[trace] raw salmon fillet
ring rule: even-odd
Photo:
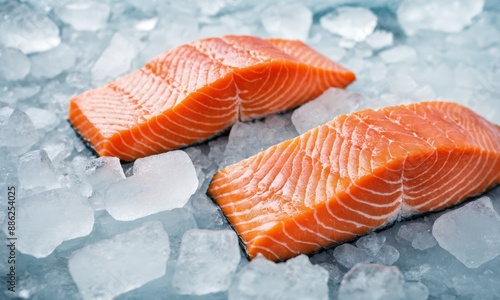
[[[98,88],[80,94],[71,100],[69,110],[69,120],[84,140],[88,141],[100,156],[115,156],[126,161],[178,148],[207,139],[226,129],[239,120],[244,121],[293,108],[318,96],[329,87],[345,87],[355,79],[355,74],[331,61],[300,41],[273,39],[266,40],[249,36],[226,36],[219,38],[209,38],[176,47],[149,61],[146,66]]]
[[[302,253],[307,253],[354,238],[389,224],[400,218],[442,209],[459,203],[468,197],[478,194],[500,182],[500,128],[468,109],[457,104],[442,102],[423,102],[414,104],[390,107],[374,110],[368,109],[340,116],[295,138],[287,140],[216,173],[207,192],[216,202],[239,235],[250,259],[260,253],[267,258],[275,261],[287,259]]]

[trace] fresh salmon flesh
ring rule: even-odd
[[[248,36],[225,36],[220,38],[208,38],[173,48],[151,60],[146,65],[103,86],[83,93],[71,99],[69,110],[69,121],[82,137],[100,156],[115,156],[127,161],[179,148],[208,139],[230,127],[236,122],[249,120],[273,113],[288,110],[315,98],[330,87],[344,88],[356,78],[353,73],[325,57],[300,41],[277,39],[264,39]]]
[[[459,203],[468,197],[478,194],[500,182],[500,128],[467,108],[454,103],[442,102],[423,102],[414,104],[389,107],[376,110],[368,109],[340,116],[295,138],[284,141],[240,162],[220,170],[214,177],[207,192],[215,200],[240,237],[249,258],[254,258],[258,254],[275,261],[287,259],[302,253],[307,253],[346,241],[392,223],[400,218],[443,209]]]

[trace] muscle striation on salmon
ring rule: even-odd
[[[220,207],[242,240],[249,258],[253,258],[259,253],[271,260],[279,261],[346,241],[392,223],[400,218],[443,209],[459,203],[469,197],[480,193],[500,182],[500,128],[465,107],[450,102],[422,102],[413,104],[389,107],[376,110],[368,109],[340,116],[295,138],[282,142],[240,162],[222,169],[213,178],[207,192]]]
[[[83,93],[71,99],[69,110],[69,121],[79,133],[94,149],[100,156],[115,156],[128,161],[178,148],[208,139],[233,125],[237,120],[244,121],[261,117],[265,115],[290,109],[315,98],[330,87],[344,88],[356,78],[353,73],[330,60],[300,41],[276,39],[264,39],[248,36],[225,36],[220,38],[209,38],[176,47],[153,59],[144,66],[101,87]]]

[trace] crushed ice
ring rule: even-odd
[[[466,105],[495,123],[500,124],[499,88],[500,84],[500,14],[494,1],[472,0],[338,1],[263,1],[252,3],[239,0],[197,1],[84,1],[0,1],[0,184],[17,187],[18,288],[15,294],[2,291],[0,298],[44,299],[103,298],[131,299],[148,298],[264,299],[269,298],[360,299],[490,299],[499,298],[500,241],[500,188],[493,189],[483,197],[456,208],[398,223],[393,226],[308,257],[300,256],[281,263],[273,263],[260,257],[250,262],[243,258],[234,233],[218,207],[204,194],[215,171],[325,122],[337,115],[366,107],[379,107],[421,100],[444,99]],[[295,110],[236,125],[228,133],[206,143],[125,164],[112,157],[95,158],[66,122],[69,98],[140,66],[151,58],[171,47],[204,37],[224,34],[242,34],[299,39],[357,73],[357,80],[346,90],[329,89],[317,99]],[[0,195],[0,223],[6,224],[7,206]],[[6,257],[8,247],[0,247],[0,257]],[[1,259],[0,270],[7,270],[7,261]],[[0,235],[5,239],[5,225]]]

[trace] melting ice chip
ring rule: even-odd
[[[74,252],[68,260],[69,271],[78,288],[81,295],[84,299],[111,299],[116,296],[139,287],[150,281],[163,276],[166,271],[166,265],[170,254],[169,237],[159,221],[145,223],[142,227],[117,235],[110,239],[97,242]]]
[[[360,7],[341,7],[324,16],[320,20],[320,25],[327,30],[331,32],[339,35],[349,40],[360,42],[364,41],[375,29],[377,22],[377,17],[371,10]]]
[[[279,3],[271,5],[262,12],[261,16],[261,20],[264,27],[269,34],[275,37],[282,37],[280,38],[307,40],[313,19],[313,15],[310,9],[302,3],[296,2],[291,3]]]
[[[138,50],[135,44],[134,44],[121,34],[122,33],[116,32],[113,36],[107,48],[103,52],[91,70],[92,77],[95,83],[101,83],[114,78],[126,72],[130,69],[131,63],[137,54]]]
[[[76,55],[72,48],[65,44],[60,44],[58,47],[42,53],[36,54],[31,57],[31,73],[34,77],[41,78],[52,78],[58,75],[72,67],[75,63]]]
[[[26,5],[20,4],[16,1],[11,1],[6,3],[2,3],[0,10],[2,18],[2,22],[0,22],[0,43],[7,47],[11,47],[18,48],[26,54],[45,51],[53,48],[60,44],[59,29],[55,23],[44,14],[40,13],[34,11]]]
[[[470,24],[473,18],[482,12],[484,4],[484,0],[436,0],[432,1],[422,0],[404,0],[399,6],[397,12],[397,17],[400,24],[408,35],[413,35],[419,30],[425,29],[446,32],[459,32],[466,26]]]
[[[468,268],[476,268],[500,255],[500,217],[494,209],[490,198],[483,197],[473,202],[469,203],[462,207],[442,215],[435,222],[432,229],[432,233],[440,246],[449,252],[454,256]]]
[[[26,254],[39,258],[45,257],[51,254],[58,245],[65,241],[88,235],[92,230],[94,222],[94,213],[87,200],[77,190],[71,189],[57,189],[20,199],[16,202],[18,215],[17,215],[19,226],[16,233],[19,251]]]
[[[60,19],[65,23],[71,25],[75,30],[96,31],[105,27],[110,14],[110,8],[108,4],[100,2],[83,2],[69,3],[63,6],[58,6],[55,8],[55,12]]]
[[[6,47],[0,51],[0,78],[3,77],[8,80],[22,80],[27,76],[30,71],[30,62],[26,55],[18,49]]]
[[[294,111],[291,119],[297,131],[301,134],[315,127],[323,124],[331,120],[338,115],[352,112],[358,108],[363,102],[363,97],[359,94],[350,92],[344,89],[330,88],[317,98],[303,105]]]
[[[233,275],[240,261],[240,251],[236,234],[231,230],[214,231],[194,229],[186,232],[182,239],[181,248],[174,275],[172,284],[180,294],[202,295],[224,291],[228,289]]]
[[[404,286],[404,279],[398,268],[393,266],[391,267],[375,264],[364,264],[360,263],[353,267],[350,271],[346,273],[341,282],[339,289],[338,300],[349,299],[404,299],[405,295]]]
[[[307,256],[301,255],[291,259],[284,263],[275,263],[267,260],[259,256],[254,259],[235,276],[228,293],[229,300],[252,299],[328,299],[328,286],[327,286],[329,274],[327,270],[317,265],[312,265]]]
[[[125,179],[112,183],[106,193],[105,202],[105,208],[114,219],[124,221],[133,220],[166,210],[183,207],[198,187],[198,180],[194,166],[188,155],[183,151],[178,150],[147,157],[136,160],[133,169],[134,175]]]

